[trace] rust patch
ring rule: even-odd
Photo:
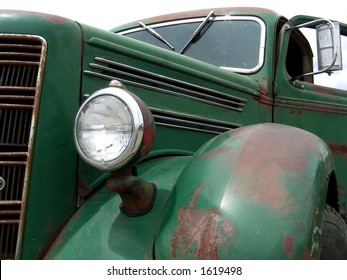
[[[346,196],[347,192],[346,194],[345,188],[341,185],[338,185],[337,191],[339,200],[340,201],[339,210],[340,214],[342,215],[346,215],[347,213],[346,206],[345,208],[345,203],[342,203],[342,200],[344,200]]]
[[[343,144],[331,143],[330,142],[329,147],[331,151],[334,156],[339,155],[343,158],[346,158],[347,156],[347,144]]]
[[[315,259],[311,254],[310,249],[305,249],[303,252],[303,259],[306,260],[315,260]]]
[[[199,187],[195,190],[191,198],[189,205],[190,208],[194,208],[195,207],[195,203],[197,199],[197,198],[200,194],[202,188],[204,187],[205,183],[203,182],[201,183],[200,183]]]
[[[345,190],[345,189],[342,185],[338,185],[337,191],[338,193],[338,197],[340,198],[345,196],[346,195]]]
[[[287,205],[295,205],[295,202],[283,184],[283,176],[290,176],[293,183],[296,179],[296,176],[306,170],[308,162],[308,155],[317,153],[317,149],[315,143],[315,139],[310,137],[300,138],[300,141],[293,141],[297,136],[297,129],[284,128],[280,126],[272,126],[265,129],[254,130],[251,137],[249,137],[240,153],[236,155],[232,154],[228,155],[238,159],[232,167],[231,165],[231,170],[235,176],[235,187],[240,194],[251,199],[256,203],[271,205],[274,209],[279,210],[281,214],[287,214],[291,207],[284,207]]]
[[[290,112],[291,115],[301,115],[301,110],[291,109]]]
[[[260,106],[267,108],[267,109],[272,110],[273,98],[273,96],[269,94],[267,86],[268,86],[268,79],[265,77],[262,78],[263,84],[259,82],[258,85],[258,87],[260,95],[259,97],[255,97],[253,98],[254,100],[259,102]]]
[[[83,179],[79,174],[78,178],[78,182],[77,189],[78,196],[86,197],[91,191],[88,187],[86,183],[85,183]]]
[[[317,138],[301,130],[286,126],[276,125],[264,125],[244,130],[234,131],[233,138],[241,136],[246,140],[242,142],[242,146],[223,156],[231,161],[230,170],[232,174],[233,182],[230,186],[235,189],[240,194],[250,199],[255,203],[268,205],[277,211],[278,215],[288,215],[298,203],[295,200],[288,191],[284,183],[290,179],[292,186],[302,187],[300,174],[307,169],[309,156],[318,153],[317,146]]]
[[[271,163],[267,165],[263,166],[259,166],[259,172],[257,176],[258,177],[254,177],[254,171],[250,172],[243,172],[244,178],[237,186],[240,193],[248,197],[252,198],[255,203],[264,204],[270,204],[273,208],[278,210],[283,208],[283,202],[292,200],[289,194],[282,184],[282,183],[279,177],[281,170],[278,165]],[[241,174],[237,170],[235,174]]]
[[[197,259],[204,259],[219,260],[219,250],[220,244],[228,241],[233,234],[234,229],[231,222],[227,220],[221,223],[220,222],[221,217],[219,211],[216,207],[213,207],[208,210],[195,209],[196,201],[201,192],[202,188],[204,187],[204,183],[201,183],[192,195],[189,205],[180,209],[178,213],[178,218],[179,224],[177,228],[173,233],[173,237],[171,241],[172,253],[173,258],[177,258],[180,255],[184,255],[188,252],[197,256]]]
[[[293,237],[286,235],[283,240],[283,247],[285,251],[287,256],[290,258],[294,255],[294,241]]]
[[[49,239],[49,240],[43,248],[40,253],[38,257],[38,259],[46,259],[49,254],[58,248],[63,244],[65,236],[70,233],[70,228],[68,224],[66,223],[70,222],[70,224],[74,224],[75,221],[79,218],[81,214],[79,210],[73,214],[67,217],[65,221],[60,225],[58,226]]]
[[[267,83],[267,79],[265,78],[263,78],[264,84],[258,83],[259,91],[261,95],[268,95]]]
[[[189,207],[184,207],[178,212],[179,226],[177,230],[175,230],[171,243],[172,247],[172,254],[174,258],[176,258],[179,244],[183,247],[181,254],[184,255],[188,252],[195,254],[198,259],[208,259],[219,260],[218,246],[219,248],[218,226],[220,215],[216,208],[212,208],[207,211],[193,209]]]
[[[142,179],[139,177],[131,175],[131,170],[129,169],[127,170],[122,170],[113,172],[110,178],[106,181],[106,186],[109,190],[109,191],[118,193],[122,200],[122,203],[120,207],[121,212],[125,214],[132,217],[139,216],[143,215],[150,211],[154,205],[155,200],[157,192],[157,189],[155,185]]]
[[[218,210],[215,208],[211,208],[208,212],[205,219],[206,219],[206,227],[202,233],[202,235],[198,243],[198,250],[197,254],[199,259],[219,259],[219,255],[218,250],[219,244],[218,233],[217,235],[218,224],[220,217]]]
[[[78,212],[74,215],[73,213],[67,217],[66,218],[51,234],[50,237],[47,242],[43,247],[40,252],[37,258],[37,259],[41,259],[45,258],[45,254],[50,251],[53,251],[54,249],[62,244],[64,240],[63,238],[68,232],[69,234],[69,229],[65,228],[64,228],[70,219],[70,218],[75,216]]]
[[[279,108],[283,106],[288,107],[293,107],[297,109],[298,110],[307,111],[311,111],[323,113],[330,113],[335,114],[346,115],[347,113],[345,106],[337,105],[321,104],[317,102],[299,101],[288,100],[288,99],[277,96],[276,100],[276,104],[275,108]]]
[[[285,184],[289,179],[293,186],[302,187],[302,177],[300,174],[306,171],[310,157],[319,153],[318,138],[307,132],[287,126],[277,125],[260,125],[252,127],[233,131],[229,140],[225,140],[223,144],[205,152],[201,157],[204,159],[223,156],[223,162],[228,162],[232,163],[223,165],[231,175],[232,183],[228,185],[232,190],[252,200],[258,204],[267,204],[278,211],[279,215],[285,215],[289,214],[296,202],[291,196],[286,188]],[[231,147],[228,142],[240,137],[244,138],[240,143]]]
[[[339,89],[335,88],[326,87],[319,85],[310,83],[306,83],[305,86],[306,87],[312,91],[320,94],[324,96],[329,96],[329,98],[332,98],[336,100],[341,100],[345,98],[340,96],[345,94],[344,90]]]

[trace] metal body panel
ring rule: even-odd
[[[347,214],[347,193],[345,190],[347,182],[347,174],[344,170],[347,163],[347,158],[344,148],[347,142],[347,135],[344,131],[345,122],[347,113],[347,99],[345,90],[330,88],[302,81],[295,81],[295,85],[292,84],[291,78],[287,72],[286,67],[286,57],[288,50],[288,45],[290,32],[285,32],[278,49],[279,55],[276,77],[274,107],[274,122],[290,125],[304,129],[320,137],[330,148],[334,157],[338,187],[339,205],[341,214]],[[295,17],[290,21],[295,25],[300,24],[313,19],[313,17]],[[347,26],[341,23],[341,34],[347,34]]]
[[[347,200],[345,167],[347,150],[347,137],[344,131],[346,108],[345,91],[325,88],[303,82],[293,85],[286,70],[286,55],[288,38],[279,36],[286,19],[271,11],[253,8],[225,8],[214,10],[216,15],[260,17],[266,26],[264,64],[255,74],[242,75],[114,33],[135,27],[137,23],[106,31],[59,17],[36,13],[5,11],[0,12],[0,33],[13,34],[34,34],[43,38],[48,43],[37,122],[33,132],[35,136],[23,237],[17,258],[28,259],[43,258],[54,259],[319,259],[322,213],[326,200],[329,177],[336,172],[341,213],[345,213]],[[152,149],[143,162],[127,170],[129,177],[156,184],[157,195],[152,209],[139,217],[129,217],[120,211],[121,200],[119,195],[108,190],[105,182],[111,173],[99,171],[79,160],[73,142],[73,122],[79,106],[86,97],[107,86],[112,79],[118,79],[134,94],[143,100],[152,112],[157,126],[156,138]],[[200,18],[211,12],[206,10],[159,17],[142,21],[146,24],[166,22],[175,19]],[[113,174],[114,187],[129,183],[127,178],[116,179],[124,170]],[[258,124],[275,122],[292,125]],[[347,33],[346,25],[342,25],[342,32]]]
[[[218,136],[201,148],[184,169],[173,191],[161,228],[157,237],[155,250],[157,259],[296,259],[319,258],[319,243],[321,231],[321,222],[329,176],[334,167],[333,159],[327,146],[317,137],[305,131],[287,126],[272,124],[259,124],[238,129]]]
[[[44,14],[13,11],[2,11],[0,18],[1,26],[0,33],[38,34],[47,41],[47,52],[44,71],[42,80],[41,95],[39,102],[38,119],[33,131],[35,138],[27,198],[26,216],[23,230],[24,234],[21,244],[18,258],[27,259],[38,259],[55,234],[76,209],[77,156],[71,132],[73,128],[73,121],[79,105],[80,69],[80,62],[82,51],[81,45],[82,41],[81,30],[76,22],[63,18]]]
[[[265,59],[263,67],[257,72],[252,75],[246,75],[257,81],[265,88],[267,88],[270,94],[272,89],[271,79],[269,79],[273,74],[273,46],[275,38],[277,22],[281,16],[273,11],[266,9],[254,7],[225,7],[223,8],[215,8],[176,13],[140,20],[147,25],[160,24],[166,24],[171,21],[180,20],[193,20],[197,18],[206,17],[213,10],[215,17],[222,16],[253,16],[258,17],[265,22],[266,27],[265,54]],[[111,31],[117,33],[122,33],[139,26],[138,20],[137,22],[128,23],[112,29]]]
[[[241,76],[235,73],[159,48],[109,32],[99,30],[86,25],[82,25],[86,44],[84,53],[82,94],[89,95],[113,79],[120,80],[129,90],[140,97],[151,109],[157,124],[157,129],[155,142],[150,154],[166,153],[177,154],[177,152],[192,153],[216,134],[210,127],[217,127],[217,133],[222,132],[219,128],[220,124],[228,123],[227,128],[222,128],[222,131],[242,126],[259,122],[259,83],[246,76]],[[85,190],[87,194],[96,187],[92,182],[98,182],[99,173],[92,170],[82,163],[80,173],[82,185],[86,186]],[[196,120],[200,120],[198,124],[194,123]],[[203,122],[210,119],[210,123]]]
[[[190,157],[181,157],[170,157],[150,160],[140,165],[138,171],[141,178],[154,183],[157,187],[157,198],[151,211],[145,215],[137,217],[130,217],[123,214],[119,209],[121,202],[119,195],[111,192],[104,186],[92,195],[74,215],[55,241],[45,257],[47,259],[154,259],[153,253],[154,239],[157,233],[163,214],[167,200],[178,177],[181,171],[190,159]]]

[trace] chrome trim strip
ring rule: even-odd
[[[195,97],[190,96],[176,92],[168,90],[165,90],[157,87],[145,85],[140,83],[134,82],[124,79],[118,77],[114,77],[94,72],[86,70],[87,71],[84,71],[85,74],[93,76],[110,80],[116,79],[123,83],[127,85],[130,85],[140,87],[151,90],[179,97],[184,97],[192,100],[211,105],[216,106],[227,109],[232,110],[239,112],[243,112],[243,109],[239,109],[232,107],[220,104],[206,100]]]
[[[17,249],[16,255],[16,259],[19,259],[21,255],[23,238],[24,236],[24,227],[25,223],[26,211],[28,196],[29,180],[31,172],[32,163],[33,157],[34,141],[38,118],[39,107],[42,88],[43,77],[46,58],[47,50],[47,44],[46,40],[42,37],[33,35],[32,37],[37,39],[41,41],[42,45],[41,52],[41,57],[39,65],[37,76],[35,91],[35,98],[33,110],[31,126],[30,131],[30,136],[28,146],[29,147],[28,152],[28,160],[27,158],[28,166],[26,169],[25,179],[25,183],[23,191],[22,206],[24,210],[22,211],[23,219],[21,216],[21,221],[19,225],[19,231]]]
[[[167,110],[158,108],[150,107],[149,108],[150,110],[155,113],[166,114],[182,118],[189,118],[189,119],[198,121],[206,123],[208,122],[218,124],[216,125],[221,125],[233,127],[239,127],[243,126],[243,125],[235,123],[224,121],[213,119],[202,117],[201,117],[194,115]]]
[[[242,112],[247,99],[237,97],[221,92],[178,80],[153,73],[140,69],[126,65],[107,59],[96,57],[95,59],[97,62],[104,63],[123,69],[117,69],[95,63],[88,64],[91,68],[109,72],[111,74],[115,73],[116,74],[132,78],[136,81],[131,81],[127,79],[121,78],[118,76],[112,76],[88,70],[84,70],[84,73],[88,75],[99,77],[110,80],[115,79],[127,84],[144,88],[172,95],[188,98],[192,100],[201,102],[239,112]],[[162,87],[147,85],[154,83]]]
[[[212,131],[208,130],[194,128],[181,126],[179,125],[165,124],[167,123],[156,122],[156,125],[161,126],[172,128],[176,128],[188,130],[192,131],[201,132],[209,133],[217,135],[221,133],[221,132]]]
[[[16,219],[11,221],[18,225],[16,241],[15,259],[21,259],[25,223],[28,194],[32,164],[35,133],[38,117],[39,103],[40,99],[45,62],[47,50],[47,42],[43,37],[35,35],[19,34],[1,34],[0,38],[6,41],[16,40],[28,42],[33,41],[38,42],[38,45],[29,45],[20,43],[2,44],[4,46],[14,48],[19,45],[22,47],[34,50],[41,50],[38,56],[34,56],[41,60],[38,62],[32,62],[24,60],[19,62],[17,61],[2,61],[0,65],[26,65],[37,66],[38,72],[36,73],[31,73],[33,83],[35,80],[35,86],[15,86],[8,85],[1,87],[2,90],[18,92],[23,91],[32,91],[36,93],[31,97],[20,96],[22,97],[19,99],[28,100],[31,98],[33,105],[19,105],[13,104],[10,106],[2,103],[1,108],[31,109],[30,133],[27,145],[26,159],[22,161],[6,161],[6,166],[23,166],[25,169],[24,174],[24,178],[21,201],[1,201],[1,205],[14,205],[19,209],[14,212],[16,213],[20,212],[19,220]],[[23,157],[23,153],[19,152],[17,153],[2,153],[0,156],[15,156],[15,154]],[[13,95],[2,96],[1,100],[13,99],[17,98]],[[30,75],[27,72],[26,75]]]
[[[247,101],[248,100],[243,98],[232,96],[228,94],[218,91],[203,87],[190,83],[179,80],[165,76],[160,75],[152,72],[146,71],[142,69],[134,67],[124,64],[116,62],[112,60],[106,59],[99,57],[95,57],[95,60],[99,62],[106,63],[107,63],[124,68],[131,71],[135,71],[141,74],[147,75],[153,77],[153,78],[163,80],[170,84],[171,83],[175,83],[180,85],[183,87],[191,87],[196,89],[197,90],[204,91],[209,93],[218,95],[222,97],[227,98],[231,100],[234,100],[234,102],[241,102],[246,103]],[[250,93],[247,91],[245,91],[245,93]],[[241,91],[243,90],[241,89],[237,89]],[[123,73],[127,73],[129,72],[125,72]],[[143,76],[139,76],[140,78]]]
[[[175,118],[163,116],[157,116],[154,114],[153,113],[154,118],[156,118],[165,121],[174,121],[174,122],[178,121],[182,123],[187,125],[187,127],[190,125],[199,125],[204,126],[204,127],[218,130],[218,129],[227,131],[228,130],[232,128],[230,128],[221,126],[213,125],[202,123],[192,121],[184,120],[179,120]]]
[[[215,134],[219,134],[229,130],[235,129],[240,127],[243,125],[218,120],[205,118],[187,114],[166,110],[150,107],[150,109],[155,120],[157,125],[169,127],[180,128],[195,131],[211,133]]]

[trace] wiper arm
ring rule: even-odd
[[[193,34],[186,44],[182,49],[180,52],[180,54],[183,54],[194,42],[194,41],[201,32],[207,25],[211,21],[210,17],[214,17],[214,11],[211,11],[201,24],[198,27],[194,32]]]
[[[165,44],[170,48],[173,50],[175,50],[175,48],[168,42],[157,32],[152,28],[151,27],[146,25],[142,22],[138,22],[142,27],[146,29],[149,33],[159,40]]]

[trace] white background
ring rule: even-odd
[[[205,8],[227,7],[238,6],[249,6],[269,8],[289,18],[295,15],[302,14],[328,18],[347,23],[347,9],[344,1],[338,0],[327,0],[323,1],[319,0],[253,0],[96,0],[92,1],[88,0],[83,1],[65,0],[9,0],[0,2],[0,9],[11,9],[36,11],[59,15],[87,24],[104,29],[110,29],[122,24],[153,16],[175,12]]]
[[[163,280],[226,280],[260,280],[264,279],[269,280],[286,280],[309,279],[320,280],[341,279],[345,279],[347,261],[239,261],[115,261],[5,261],[1,263],[1,280],[8,280],[26,279],[39,280],[72,280],[76,279],[91,280]],[[190,276],[162,276],[158,275],[154,276],[116,275],[108,275],[108,271],[114,267],[121,270],[125,268],[140,269],[160,269],[165,267],[169,273],[173,269],[190,269],[192,273]],[[231,266],[238,267],[242,267],[242,275],[226,275],[228,274],[205,276],[201,275],[202,267],[204,267],[205,271],[209,268],[220,267],[226,268]]]

